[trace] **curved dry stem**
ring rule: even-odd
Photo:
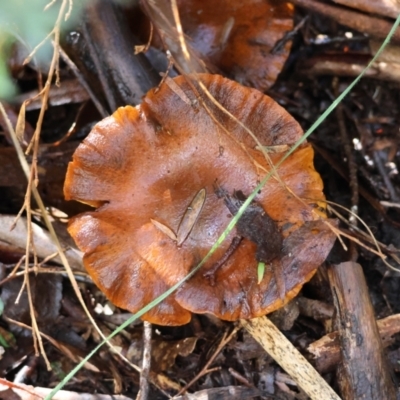
[[[181,47],[182,52],[188,64],[189,62],[190,64],[190,56],[183,33],[183,29],[181,23],[178,9],[176,0],[171,0],[171,4],[173,16],[175,21],[175,23],[179,38],[179,42]]]

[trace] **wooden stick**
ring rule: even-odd
[[[337,330],[326,335],[312,343],[307,347],[307,351],[311,354],[313,364],[320,373],[324,373],[332,371],[341,360],[339,334]],[[385,348],[393,343],[395,339],[392,338],[393,335],[400,332],[400,314],[395,314],[377,321],[378,328],[384,349]]]
[[[144,321],[143,326],[143,347],[142,368],[139,385],[140,385],[140,388],[136,398],[136,400],[147,400],[149,397],[149,377],[151,365],[151,349],[152,345],[151,341],[152,337],[152,326],[150,322]]]
[[[342,7],[330,5],[314,0],[291,0],[291,2],[297,6],[303,7],[331,18],[343,25],[347,26],[360,32],[365,33],[380,39],[385,39],[392,26],[391,22],[384,19],[371,16]],[[392,41],[398,43],[400,42],[400,30],[397,30],[392,37]]]
[[[340,400],[339,397],[328,384],[300,353],[266,316],[246,321],[247,320],[241,320],[242,325],[262,346],[273,359],[281,366],[312,400]]]
[[[337,324],[340,335],[340,346],[342,358],[342,363],[339,368],[337,376],[343,399],[363,399],[378,400],[385,399],[390,400],[396,398],[396,391],[383,355],[383,348],[375,318],[373,308],[368,294],[368,290],[361,266],[354,262],[344,262],[340,264],[331,266],[328,270],[328,274],[337,314]]]
[[[400,11],[400,3],[396,0],[375,1],[355,0],[332,0],[337,3],[372,14],[377,14],[383,16],[390,17],[396,19]]]

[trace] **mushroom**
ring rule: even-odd
[[[190,45],[201,55],[205,57],[207,66],[211,62],[210,70],[215,71],[215,67],[236,81],[248,86],[264,91],[272,85],[281,71],[290,51],[290,41],[283,43],[276,52],[272,51],[293,27],[293,20],[294,6],[287,2],[272,0],[218,0],[177,0],[183,30]],[[173,38],[177,44],[180,39],[171,37],[166,40],[165,35],[176,33],[176,29],[171,29],[165,32],[165,10],[156,10],[156,4],[144,3],[145,8],[162,39],[154,36],[153,44],[161,49],[163,43],[168,46]],[[149,34],[145,34],[142,39],[147,40]],[[170,48],[174,55],[174,47]]]
[[[64,189],[66,198],[86,203],[98,209],[72,217],[68,230],[84,254],[84,265],[96,284],[115,305],[135,313],[186,276],[206,255],[230,222],[238,206],[251,194],[262,179],[282,158],[285,153],[273,152],[266,158],[258,145],[277,149],[294,143],[303,135],[300,126],[288,113],[268,96],[217,75],[199,74],[194,77],[177,77],[171,82],[149,92],[138,107],[125,106],[98,123],[77,149],[68,168]],[[304,143],[277,167],[278,176],[272,177],[257,195],[247,210],[225,240],[195,275],[164,301],[143,316],[143,320],[162,325],[178,325],[188,323],[192,313],[211,313],[224,320],[258,317],[279,308],[295,296],[325,259],[333,244],[335,237],[327,222],[323,207],[322,180],[313,167],[313,150],[309,143]],[[273,253],[266,261],[266,271],[258,283],[257,266],[260,261],[260,246]],[[247,232],[255,221],[268,221],[267,237]],[[199,81],[228,113],[222,110],[202,92]],[[258,139],[257,144],[243,126],[251,130]],[[268,241],[280,243],[269,248]],[[228,206],[228,198],[236,208]],[[241,241],[232,246],[238,236]]]

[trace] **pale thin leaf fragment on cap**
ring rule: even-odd
[[[186,239],[190,233],[196,221],[199,216],[205,201],[206,197],[206,192],[203,187],[196,195],[187,209],[182,219],[178,228],[177,237],[177,245],[180,246]]]
[[[152,224],[162,232],[168,236],[168,237],[174,241],[176,241],[178,240],[176,235],[170,228],[156,220],[152,219],[151,220]]]
[[[165,82],[172,91],[179,96],[182,101],[191,106],[192,105],[192,101],[190,99],[187,95],[175,81],[171,78],[167,76],[165,76]]]
[[[225,47],[232,32],[232,28],[234,27],[235,22],[235,18],[231,16],[228,19],[224,25],[220,34],[220,38],[219,40],[221,49]]]

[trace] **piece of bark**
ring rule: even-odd
[[[346,6],[373,14],[377,14],[382,16],[396,18],[400,13],[400,2],[397,0],[379,0],[381,1],[373,0],[332,0],[335,2]]]
[[[384,357],[382,344],[372,305],[368,294],[368,290],[361,266],[353,262],[346,262],[330,266],[328,272],[335,306],[337,313],[337,323],[339,331],[339,337],[342,362],[339,367],[337,377],[343,400],[351,399],[378,400],[385,399],[390,400],[396,398],[396,391],[393,383]]]
[[[110,82],[110,89],[114,88],[114,93],[116,106],[133,105],[140,103],[141,99],[148,91],[159,83],[160,78],[143,54],[134,55],[134,46],[140,44],[138,40],[129,33],[128,25],[124,17],[123,9],[111,1],[95,1],[88,4],[86,11],[86,27],[87,40],[91,41],[101,62],[102,68],[106,77]]]
[[[307,349],[311,356],[313,364],[320,373],[324,373],[331,372],[341,360],[339,336],[339,331],[334,331],[324,336],[318,340],[310,344]],[[394,342],[393,335],[400,332],[400,314],[396,314],[377,321],[378,328],[384,349]]]
[[[344,7],[330,5],[314,0],[291,0],[291,2],[297,6],[306,8],[314,12],[316,12],[332,19],[343,25],[363,33],[366,33],[376,38],[385,39],[393,24],[389,21],[351,10]],[[391,40],[394,42],[400,43],[400,31],[398,28],[393,35]]]
[[[388,44],[381,52],[378,57],[377,61],[386,63],[391,64],[395,64],[400,65],[400,45]],[[370,40],[369,43],[370,50],[372,55],[375,55],[379,50],[382,44],[380,41],[374,40]]]
[[[55,85],[50,86],[49,95],[48,106],[57,106],[74,103],[81,103],[87,101],[89,98],[88,94],[77,79],[62,80],[59,86]],[[24,101],[32,99],[26,106],[26,111],[36,110],[40,109],[42,105],[42,101],[40,96],[38,96],[39,90],[35,89],[35,90],[15,96],[14,103],[20,104]]]
[[[309,77],[314,77],[320,75],[328,75],[348,77],[357,77],[366,67],[371,57],[366,55],[356,55],[342,54],[330,54],[325,56],[321,55],[310,57],[301,64],[298,72]],[[400,63],[388,62],[379,59],[379,61],[373,63],[365,74],[363,78],[372,78],[384,81],[395,82],[400,82]]]
[[[101,104],[110,111],[114,111],[117,107],[127,105],[137,105],[146,92],[159,83],[160,77],[143,54],[134,55],[134,47],[141,43],[129,31],[125,17],[124,10],[114,2],[108,0],[90,2],[85,9],[84,20],[79,26],[74,28],[66,37],[63,43],[63,49],[79,69],[86,81]]]
[[[281,330],[286,331],[292,329],[293,326],[299,315],[299,307],[296,301],[291,301],[285,305],[285,306],[270,314],[269,317],[274,324]]]
[[[318,300],[310,299],[300,296],[296,300],[301,315],[312,318],[318,321],[324,321],[332,318],[334,313],[334,309],[332,305]]]
[[[15,224],[14,228],[11,230],[12,225],[15,221],[15,216],[9,215],[0,215],[0,244],[10,244],[17,249],[23,250],[26,246],[26,239],[28,234],[26,218],[20,217]],[[31,231],[32,243],[34,243],[36,255],[41,259],[44,259],[50,255],[57,253],[57,249],[49,232],[38,225],[32,222]],[[64,253],[73,269],[77,270],[84,271],[82,260],[82,253],[73,248],[69,248]],[[61,260],[58,255],[51,260],[55,262],[62,264]],[[63,240],[62,243],[63,247],[68,248]]]

